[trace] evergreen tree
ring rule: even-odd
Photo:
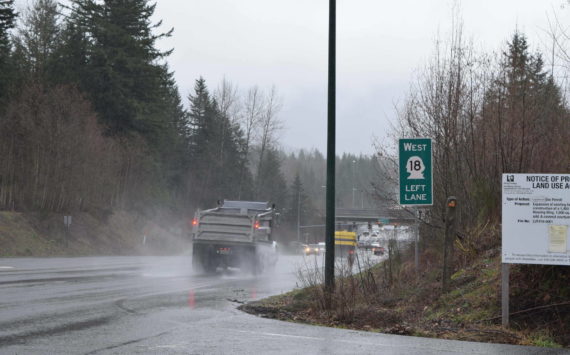
[[[8,32],[14,25],[14,21],[16,17],[16,13],[14,12],[13,5],[14,0],[0,0],[0,37],[4,42],[8,36]]]
[[[502,56],[499,72],[485,98],[483,106],[481,130],[493,153],[486,154],[488,178],[495,183],[502,172],[517,172],[540,171],[545,172],[545,168],[555,170],[555,166],[563,167],[559,158],[560,153],[553,149],[552,143],[562,138],[557,137],[557,127],[565,127],[566,114],[561,93],[554,81],[544,70],[544,63],[540,54],[530,54],[525,35],[516,32],[513,36]]]
[[[257,195],[256,199],[275,203],[279,206],[284,206],[287,199],[287,188],[285,179],[281,170],[281,161],[278,153],[276,150],[271,148],[266,150],[256,182]]]
[[[23,18],[22,24],[18,29],[15,39],[15,51],[18,58],[22,79],[32,78],[46,83],[48,72],[55,63],[53,55],[61,44],[60,16],[58,9],[58,3],[54,0],[36,0],[28,9]]]
[[[158,153],[160,151],[161,172],[167,185],[168,190],[174,194],[172,200],[178,200],[180,207],[188,207],[189,192],[187,189],[187,182],[191,167],[189,150],[190,148],[190,141],[189,120],[188,113],[184,110],[179,92],[171,73],[166,68],[164,72],[167,77],[163,82],[164,87],[161,89],[170,94],[165,95],[165,115],[168,119],[164,130],[159,131],[160,136],[155,138]]]
[[[12,82],[13,82],[13,78],[14,64],[11,57],[11,44],[9,31],[14,27],[14,22],[17,15],[13,8],[13,0],[0,0],[0,100],[5,98]]]
[[[108,135],[116,138],[128,156],[134,154],[132,163],[137,164],[137,174],[131,169],[122,174],[123,178],[131,180],[120,182],[128,186],[140,186],[139,190],[130,189],[130,198],[154,197],[160,202],[171,203],[178,198],[177,208],[188,198],[188,178],[190,167],[189,150],[191,149],[187,115],[182,106],[181,99],[172,74],[163,61],[171,51],[161,52],[156,47],[156,42],[159,38],[170,36],[172,31],[156,35],[152,32],[161,24],[151,24],[151,18],[156,7],[145,0],[73,0],[69,8],[70,12],[60,36],[62,44],[54,53],[56,64],[50,72],[50,78],[57,83],[70,83],[78,85],[92,102],[95,110]],[[134,183],[134,179],[145,180]]]
[[[155,47],[156,40],[160,38],[170,36],[172,31],[157,35],[152,34],[153,29],[161,24],[152,25],[151,20],[156,5],[149,5],[147,0],[106,0],[101,3],[90,0],[75,0],[72,6],[73,10],[69,28],[83,31],[89,41],[86,50],[87,67],[80,86],[89,93],[96,109],[106,126],[110,135],[121,135],[138,133],[150,139],[167,124],[168,120],[164,115],[165,97],[170,92],[161,90],[166,76],[164,72],[166,67],[158,63],[171,52],[160,52]]]
[[[82,87],[85,83],[85,78],[88,77],[88,67],[89,57],[88,52],[90,47],[90,43],[87,35],[83,28],[73,21],[67,21],[61,25],[62,27],[60,35],[60,45],[55,50],[52,56],[53,62],[47,75],[49,82],[56,84],[71,84]]]
[[[314,218],[314,211],[310,200],[305,190],[299,174],[299,172],[297,172],[293,181],[289,189],[289,197],[286,206],[284,216],[284,221],[289,228],[290,231],[296,230],[298,224],[302,226],[312,223]]]
[[[190,107],[189,115],[190,125],[190,145],[189,149],[192,168],[192,175],[190,184],[191,188],[191,194],[196,205],[200,207],[206,207],[219,197],[212,193],[211,188],[211,176],[213,169],[209,162],[212,158],[210,154],[213,131],[211,124],[213,117],[213,109],[210,95],[203,78],[199,78],[196,82],[194,88],[194,95],[189,95]]]
[[[191,127],[190,148],[193,187],[195,199],[198,206],[205,207],[211,206],[213,202],[219,199],[228,199],[247,198],[248,194],[240,193],[236,179],[246,168],[246,162],[243,151],[244,141],[242,132],[220,109],[216,100],[211,97],[204,79],[200,77],[196,82],[194,89],[194,95],[189,96],[190,106],[189,118]],[[245,174],[243,186],[250,186],[251,174]]]

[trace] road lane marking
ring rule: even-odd
[[[139,347],[143,347],[148,350],[171,349],[170,350],[184,349],[188,349],[188,347],[192,344],[188,342],[181,342],[183,343],[175,344],[156,345],[154,346],[141,346]]]
[[[367,341],[362,339],[360,340],[334,339],[319,337],[315,337],[295,335],[275,333],[250,331],[233,329],[235,332],[253,334],[263,336],[291,338],[324,341],[329,340],[329,341],[342,343],[361,346],[369,346],[374,347],[376,346],[392,348],[403,348],[427,350],[431,350],[438,351],[442,353],[457,353],[456,350],[443,349],[440,347],[424,344],[414,345],[416,344],[396,344],[388,338],[389,343]],[[398,337],[402,337],[404,336],[381,333],[376,333],[376,334],[391,337],[391,336]],[[469,353],[474,354],[486,354],[486,353],[470,349]],[[358,331],[345,329],[349,332],[360,332]],[[440,340],[444,341],[444,339],[433,339],[436,340]],[[371,332],[370,331],[370,335],[375,334]],[[334,329],[333,327],[328,329]],[[453,342],[453,340],[447,340]]]
[[[0,266],[0,270],[13,269],[15,268],[12,266]]]
[[[275,333],[261,332],[249,331],[239,330],[235,330],[236,332],[252,334],[268,336],[288,337],[289,338],[299,338],[303,339],[316,340],[322,341],[326,338],[316,337],[303,336],[295,335],[283,334]]]

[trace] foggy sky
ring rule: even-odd
[[[159,47],[163,49],[175,48],[168,60],[186,104],[196,79],[203,76],[212,92],[224,77],[245,91],[254,84],[266,89],[272,85],[276,86],[283,99],[283,108],[280,114],[286,128],[280,135],[284,149],[315,148],[326,153],[326,117],[328,0],[158,0],[154,18],[163,20],[162,30],[174,28],[173,36],[160,42]],[[453,0],[407,0],[389,1],[367,0],[337,0],[337,153],[373,154],[372,137],[384,138],[395,115],[394,106],[402,103],[415,73],[425,64],[433,51],[435,38],[445,39],[451,25]],[[499,51],[517,28],[528,36],[531,47],[549,53],[548,16],[552,21],[554,12],[567,24],[570,10],[565,0],[473,0],[460,3],[465,35],[473,40],[475,47],[487,51]],[[26,0],[20,0],[16,2],[20,7]]]

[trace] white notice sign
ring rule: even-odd
[[[502,263],[570,265],[570,244],[568,243],[570,219],[570,174],[502,174]]]

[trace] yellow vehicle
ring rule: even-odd
[[[335,231],[335,256],[340,257],[347,257],[351,266],[354,260],[354,255],[356,251],[357,241],[357,237],[355,232],[341,231]]]

